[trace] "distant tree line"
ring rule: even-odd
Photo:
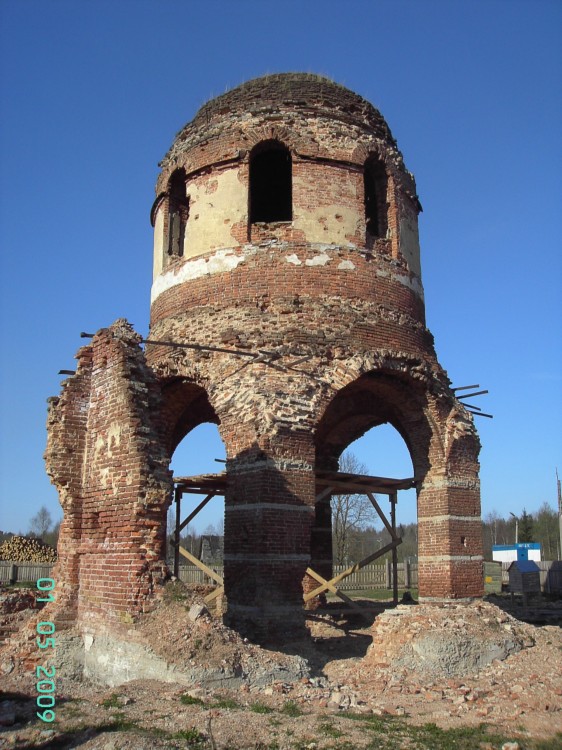
[[[390,536],[386,528],[376,528],[383,525],[366,495],[352,494],[332,496],[333,560],[336,565],[350,565],[363,559],[373,552],[389,543]],[[518,518],[511,515],[504,519],[495,511],[488,513],[483,520],[484,559],[492,561],[492,546],[497,545],[507,545],[515,543],[516,531],[519,542],[540,542],[544,561],[560,559],[560,543],[558,513],[545,501],[536,513],[530,514],[524,509]],[[61,521],[54,523],[46,506],[42,506],[30,522],[28,536],[39,538],[56,548]],[[189,525],[183,530],[180,539],[181,545],[195,556],[199,556],[203,537],[223,537],[224,525],[221,521],[215,525],[211,524],[201,533]],[[403,542],[397,547],[398,562],[417,560],[418,552],[417,523],[398,524],[397,531]],[[344,454],[340,462],[341,470],[347,473],[368,474],[367,469],[351,454]],[[167,520],[167,560],[173,560],[174,548],[172,544],[175,521],[173,509],[169,508]],[[0,531],[0,543],[14,535]],[[376,561],[380,563],[392,555],[388,553]]]
[[[27,537],[40,539],[45,543],[55,548],[57,547],[60,525],[60,521],[54,523],[51,515],[46,506],[42,505],[38,512],[30,521],[27,533],[20,530],[17,535],[11,532],[0,531],[0,543],[8,540],[15,536]]]

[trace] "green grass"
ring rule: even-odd
[[[194,705],[203,706],[205,705],[204,701],[199,698],[191,696],[188,694],[183,694],[180,698],[180,702],[185,705]]]
[[[101,705],[105,708],[120,708],[119,698],[119,694],[113,693],[110,697],[104,700]]]
[[[208,747],[206,737],[194,728],[185,730],[181,730],[171,735],[171,739],[179,739],[187,741],[189,748],[204,748]]]
[[[323,734],[329,737],[334,738],[338,738],[343,737],[344,733],[333,726],[332,722],[325,722],[319,726],[319,731]]]
[[[297,717],[302,716],[303,712],[296,702],[292,701],[287,701],[281,710],[281,713],[287,716],[292,717]]]
[[[266,714],[273,713],[273,709],[266,705],[260,702],[255,703],[250,705],[249,708],[252,712],[260,714]]]
[[[447,729],[443,729],[432,723],[416,726],[396,717],[377,717],[369,715],[345,713],[340,715],[344,718],[362,723],[366,731],[373,735],[372,741],[365,745],[365,750],[401,750],[405,747],[421,750],[476,750],[487,743],[495,748],[499,748],[508,741],[518,741],[522,750],[560,750],[562,746],[562,733],[548,740],[533,740],[521,737],[519,733],[506,735],[484,724]]]
[[[210,706],[211,708],[228,709],[237,709],[241,708],[240,704],[236,702],[236,701],[232,699],[227,698],[225,699],[220,699],[215,702]]]
[[[535,744],[533,750],[560,750],[562,747],[562,732],[557,732],[555,736],[549,739],[545,740],[538,740]]]

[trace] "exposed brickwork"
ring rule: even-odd
[[[410,451],[419,485],[420,596],[454,598],[482,595],[482,577],[477,438],[471,418],[451,392],[448,379],[436,359],[432,335],[426,328],[417,231],[418,202],[415,184],[380,113],[354,93],[317,76],[288,73],[252,81],[208,103],[180,133],[162,163],[154,209],[155,253],[150,340],[191,343],[260,355],[253,360],[225,353],[147,345],[144,356],[131,329],[121,323],[101,333],[80,354],[80,368],[51,409],[48,465],[65,510],[59,571],[74,611],[82,618],[135,616],[148,605],[164,572],[161,560],[163,528],[170,487],[167,465],[179,441],[205,420],[217,423],[227,451],[227,485],[225,523],[225,583],[230,621],[239,626],[248,620],[268,625],[302,609],[302,591],[315,585],[304,575],[308,564],[327,576],[331,566],[329,501],[316,504],[315,468],[336,468],[342,450],[372,427],[389,421],[402,435]],[[292,221],[251,224],[249,217],[249,168],[254,146],[274,138],[291,153]],[[387,235],[379,238],[367,232],[363,170],[371,156],[382,166],[384,192],[373,199]],[[184,244],[177,255],[169,256],[169,193],[173,184],[177,196],[179,173],[186,182],[187,213]]]
[[[168,458],[161,446],[161,439],[150,414],[157,415],[160,402],[159,387],[144,362],[144,355],[138,344],[139,338],[124,321],[119,321],[110,328],[99,331],[90,345],[80,350],[77,374],[65,382],[61,398],[51,400],[49,415],[49,439],[46,455],[48,472],[59,490],[64,515],[59,546],[59,562],[53,575],[57,581],[57,607],[62,617],[69,614],[69,604],[74,616],[81,620],[120,620],[137,615],[149,606],[157,587],[164,579],[165,567],[162,561],[166,506],[170,497],[171,475],[167,468]]]

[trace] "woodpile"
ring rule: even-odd
[[[16,562],[47,563],[52,563],[57,561],[57,553],[54,548],[46,544],[40,539],[30,537],[14,536],[0,545],[0,559]]]

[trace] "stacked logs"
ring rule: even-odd
[[[57,559],[57,553],[55,549],[49,545],[45,544],[42,540],[30,537],[14,536],[0,545],[0,559],[16,562],[49,563],[54,563]]]

